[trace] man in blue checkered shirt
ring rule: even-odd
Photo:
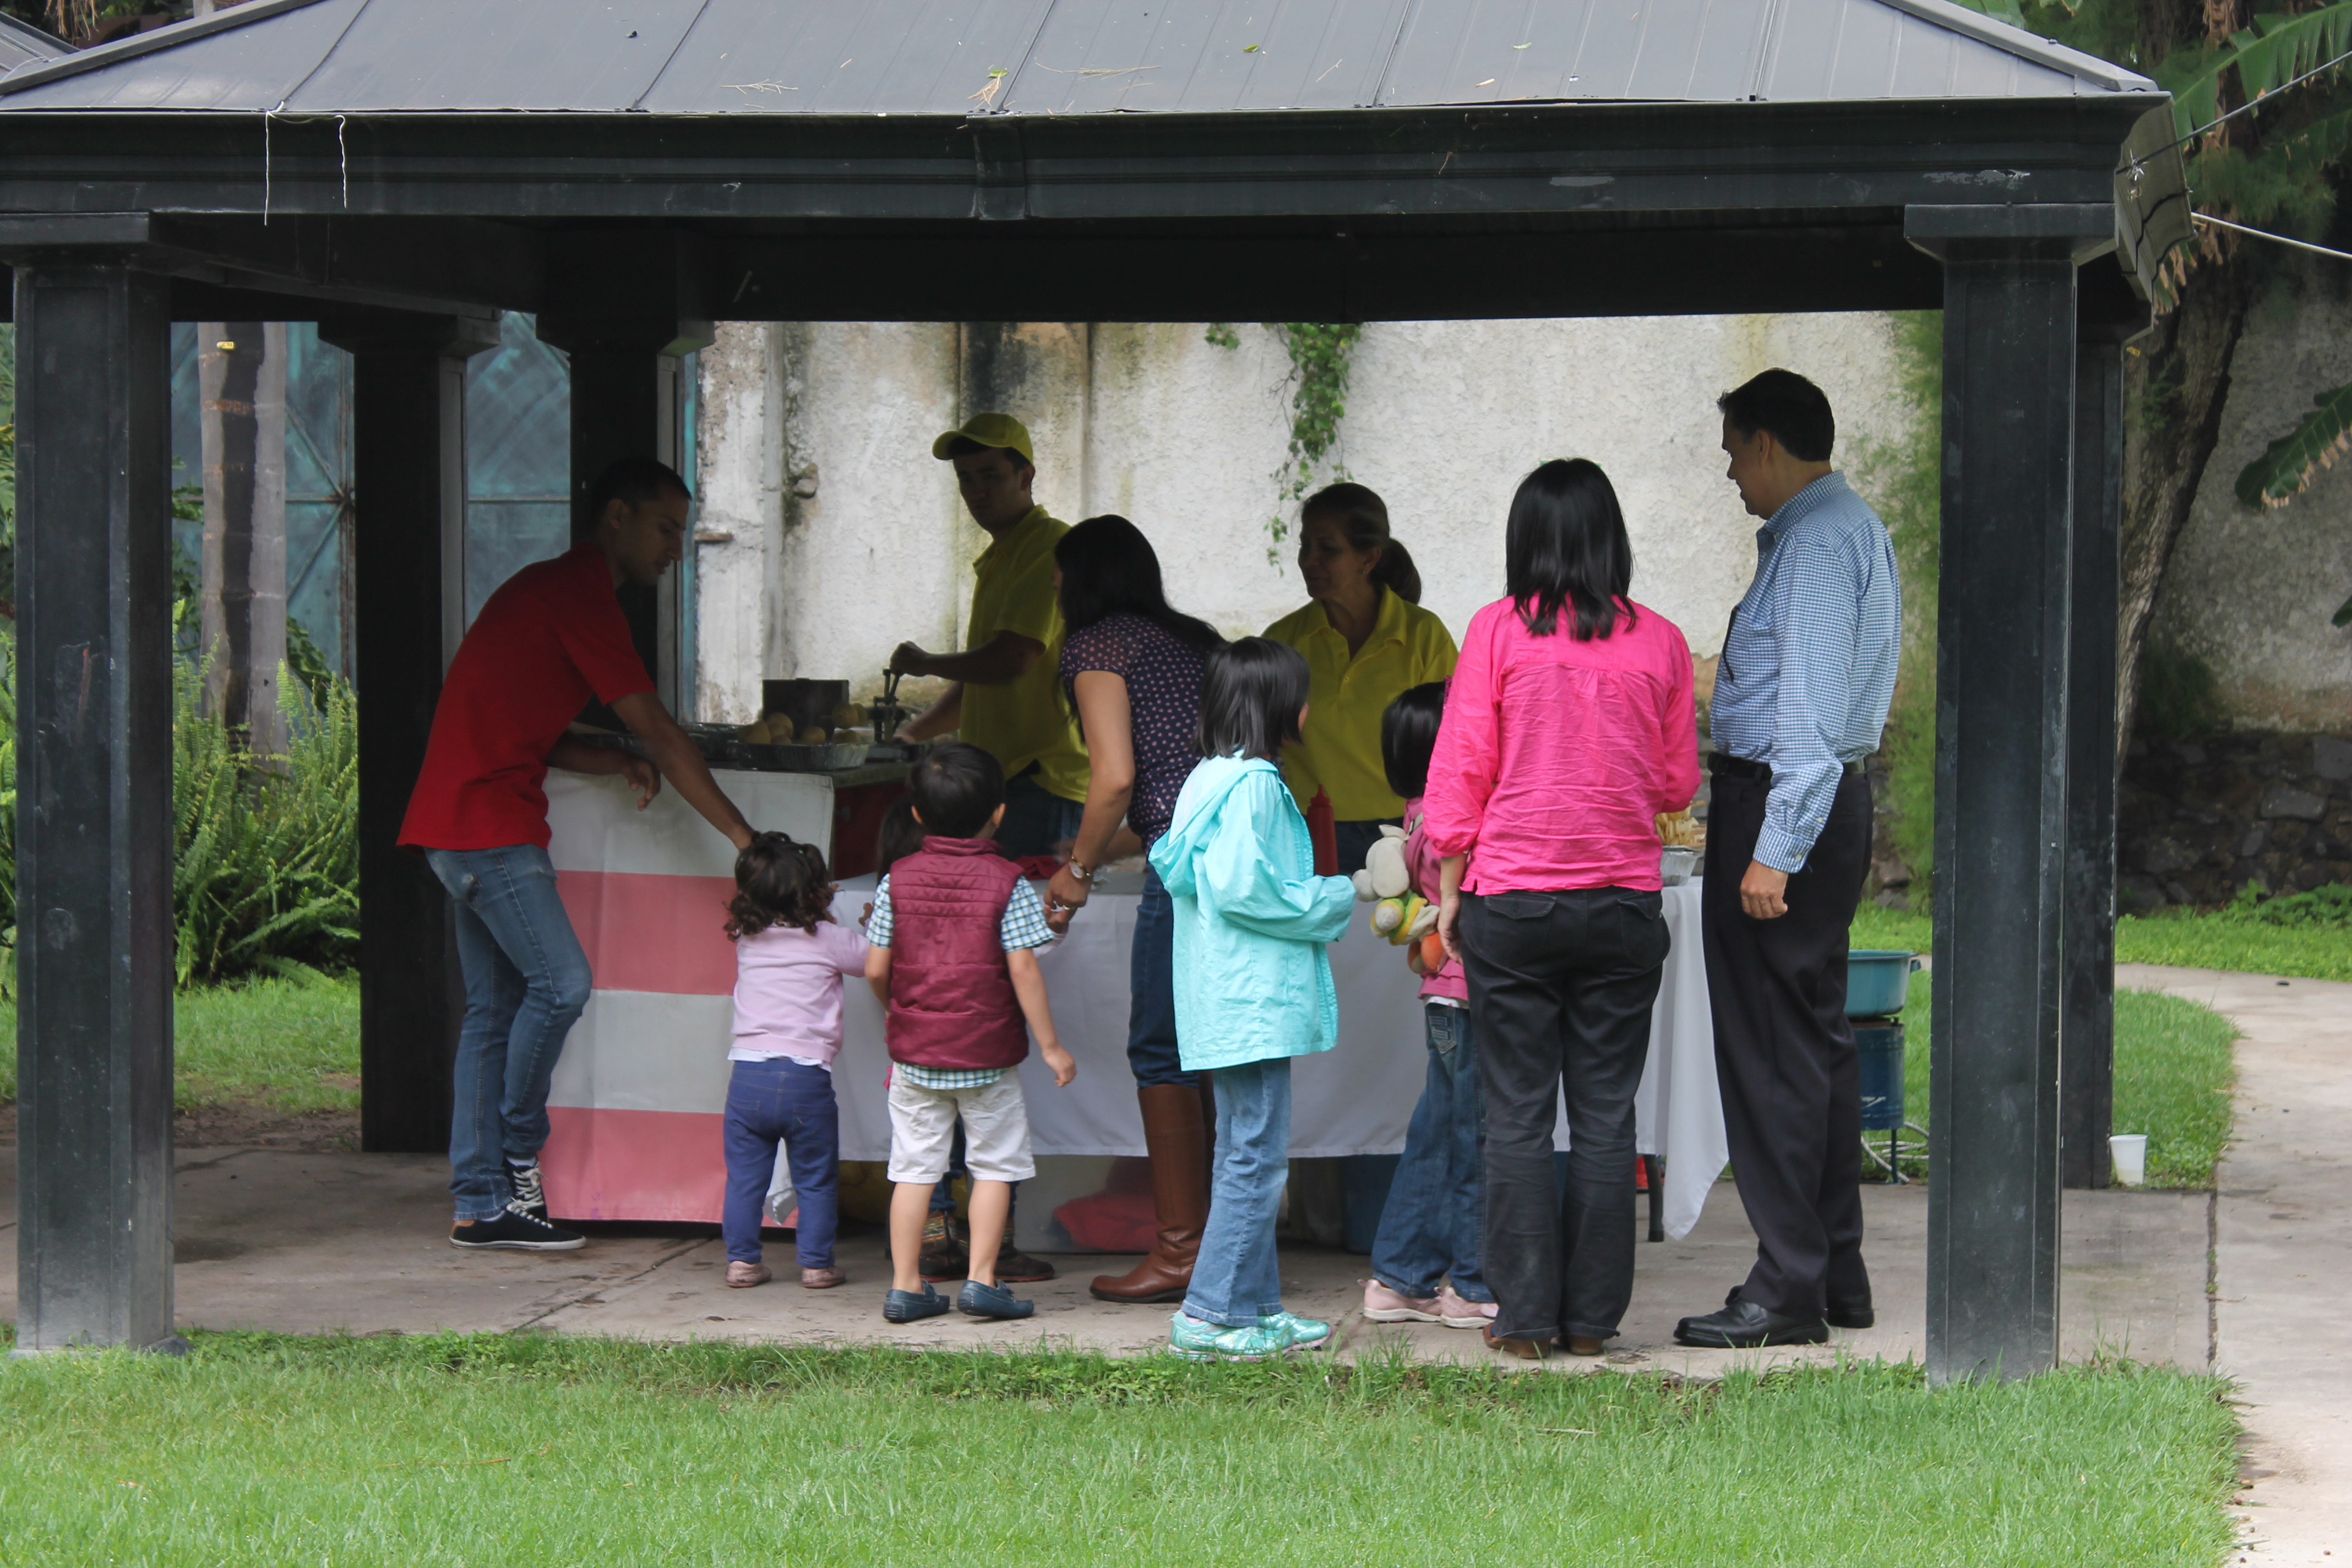
[[[1868,1328],[1874,1319],[1861,1247],[1859,1060],[1845,1008],[1847,937],[1871,855],[1872,799],[1862,763],[1878,748],[1896,676],[1902,604],[1891,542],[1883,523],[1831,465],[1835,423],[1826,396],[1801,375],[1774,368],[1719,398],[1728,475],[1748,512],[1759,518],[1757,574],[1727,626],[1711,702],[1712,778],[1702,904],[1706,970],[1727,1142],[1740,1196],[1759,1240],[1757,1263],[1721,1310],[1682,1320],[1675,1337],[1683,1343],[1738,1348],[1825,1342],[1829,1326]]]

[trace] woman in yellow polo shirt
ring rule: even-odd
[[[1309,661],[1310,705],[1303,742],[1284,751],[1283,773],[1303,811],[1320,790],[1332,803],[1340,875],[1360,868],[1381,822],[1398,822],[1405,803],[1388,787],[1381,748],[1381,720],[1388,704],[1409,688],[1450,678],[1458,657],[1455,643],[1439,617],[1419,606],[1421,580],[1407,551],[1391,533],[1387,509],[1376,492],[1358,483],[1339,483],[1315,493],[1302,509],[1298,563],[1311,602],[1265,628],[1264,636],[1298,649]]]

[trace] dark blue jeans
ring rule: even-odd
[[[795,1237],[798,1265],[803,1268],[832,1267],[837,1225],[839,1143],[837,1105],[831,1072],[780,1058],[733,1063],[723,1120],[728,1183],[721,1223],[729,1260],[756,1262],[761,1258],[761,1221],[779,1142],[785,1147],[798,1205]]]
[[[1493,1300],[1479,1267],[1484,1208],[1483,1108],[1474,1031],[1467,1010],[1432,1002],[1424,1005],[1429,1058],[1425,1088],[1413,1111],[1371,1252],[1370,1271],[1379,1282],[1415,1300],[1433,1297],[1450,1272],[1457,1294],[1475,1303]]]
[[[567,1035],[589,1001],[593,986],[591,970],[557,892],[555,871],[545,848],[525,845],[467,851],[427,850],[426,860],[455,904],[456,938],[466,988],[466,1006],[455,1063],[450,1159],[457,1220],[473,1222],[497,1218],[510,1194],[506,1159],[536,1157],[550,1133],[546,1104],[552,1073]]]
[[[1194,1087],[1200,1075],[1183,1070],[1179,1053],[1172,973],[1173,918],[1171,902],[1156,871],[1147,868],[1132,940],[1130,975],[1130,1016],[1127,1052],[1138,1087]]]
[[[1039,781],[1039,774],[1034,770],[1005,781],[1005,812],[994,839],[1000,850],[1010,858],[1056,854],[1056,846],[1075,837],[1083,815],[1083,803],[1051,795]]]
[[[1334,823],[1334,840],[1337,862],[1336,874],[1349,877],[1364,867],[1369,848],[1381,838],[1380,829],[1383,825],[1401,826],[1396,819],[1340,820]]]

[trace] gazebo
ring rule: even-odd
[[[1942,308],[1946,349],[1928,1347],[1938,1378],[2032,1373],[2055,1362],[2061,1181],[2104,1182],[2112,917],[2120,342],[2146,325],[2147,280],[2189,226],[2167,97],[2146,79],[1937,0],[256,0],[232,10],[53,59],[30,47],[0,81],[0,250],[15,268],[18,367],[20,1350],[173,1343],[171,787],[166,335],[173,320],[310,320],[354,355],[365,1144],[379,1150],[442,1148],[458,991],[442,893],[394,840],[461,616],[463,364],[515,308],[571,356],[573,493],[614,455],[676,450],[678,362],[720,320],[1377,320]],[[628,606],[648,660],[675,700],[680,605],[652,595]]]

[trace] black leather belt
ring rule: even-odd
[[[1710,773],[1717,776],[1755,780],[1769,783],[1772,776],[1770,766],[1760,762],[1720,752],[1710,753],[1708,763]],[[1843,772],[1859,776],[1865,772],[1865,763],[1860,760],[1843,763]]]

